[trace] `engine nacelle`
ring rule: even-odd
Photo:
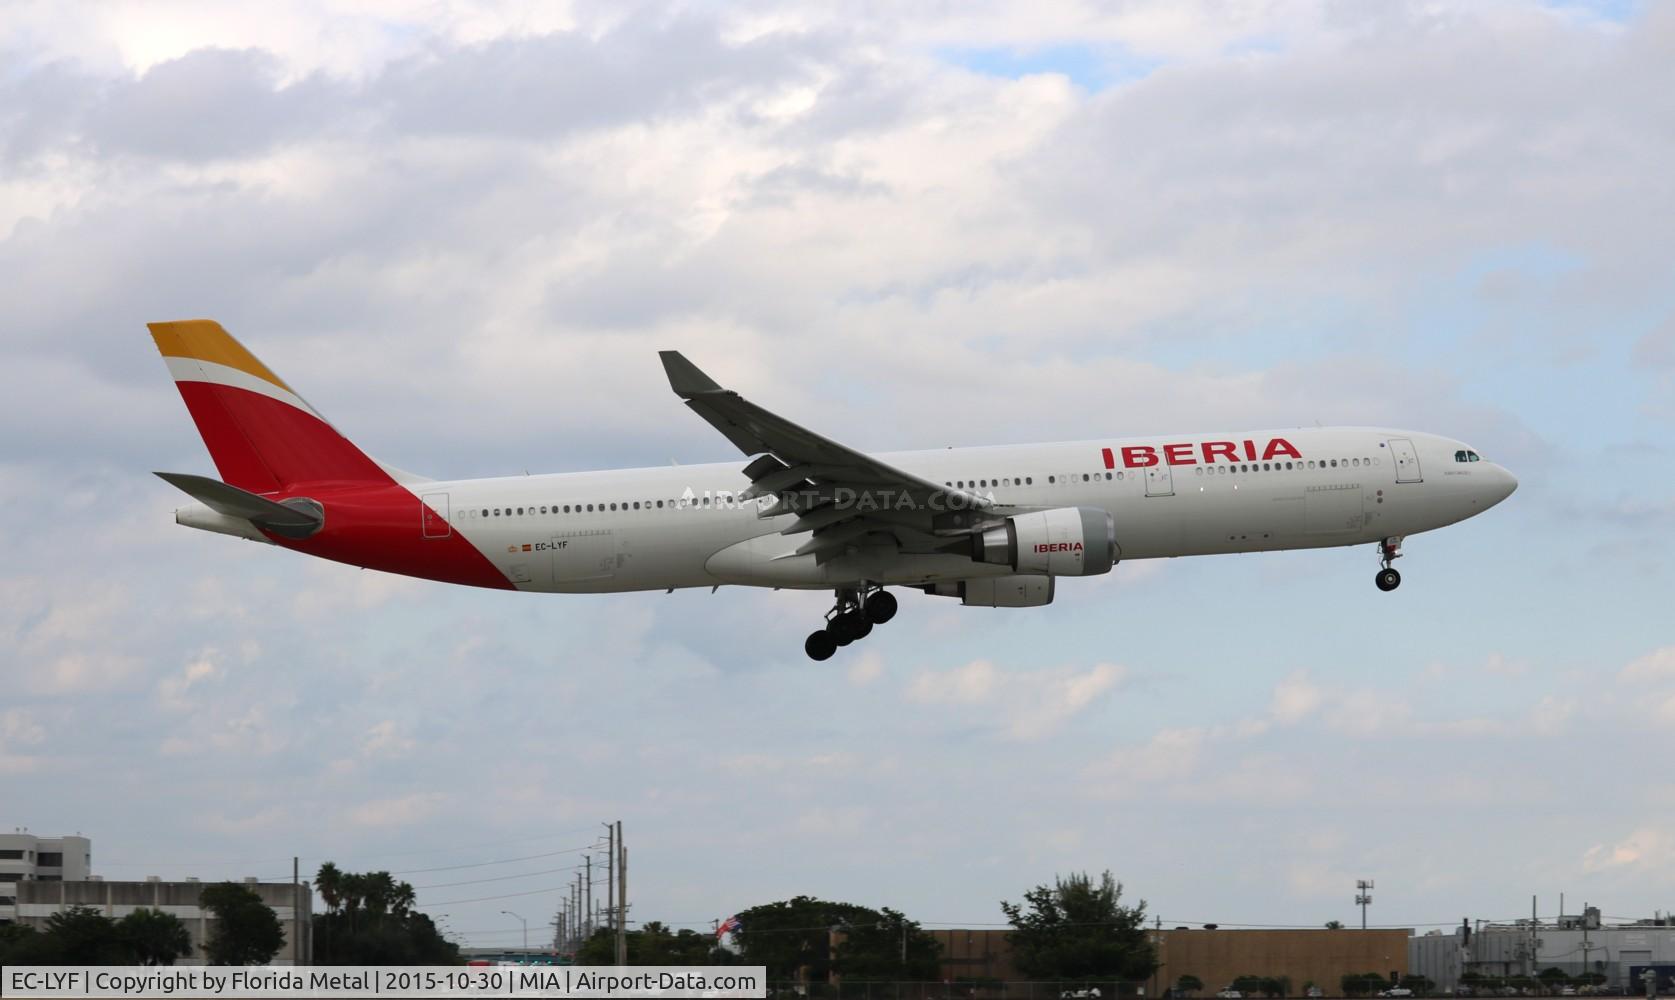
[[[1049,576],[1006,576],[983,578],[927,585],[923,587],[926,592],[938,596],[958,597],[965,606],[992,607],[1040,607],[1051,603],[1054,596],[1054,579]]]
[[[1113,518],[1107,511],[1097,508],[1078,507],[1054,509],[1018,515],[1007,519],[1003,525],[988,530],[974,540],[974,560],[1008,566],[1024,574],[1079,576],[1104,574],[1112,568],[1118,557]]]

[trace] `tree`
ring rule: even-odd
[[[16,923],[0,924],[0,966],[25,965],[42,965],[63,964],[52,941],[45,935],[38,933],[32,926]]]
[[[1341,921],[1335,919],[1325,922],[1324,928],[1330,930],[1340,930],[1345,928]]]
[[[329,912],[337,912],[342,902],[343,884],[343,874],[333,862],[328,861],[322,864],[316,874],[315,884]]]
[[[883,906],[878,912],[880,919],[872,922],[858,922],[848,928],[836,951],[837,969],[845,980],[900,981],[930,981],[939,978],[941,944],[898,911]]]
[[[685,929],[673,933],[659,921],[649,921],[641,929],[626,931],[627,959],[629,965],[716,965],[716,941],[712,934]],[[615,961],[615,931],[607,928],[598,928],[578,949],[575,959],[577,964],[595,966],[612,965]]]
[[[315,960],[318,964],[389,965],[456,964],[461,960],[457,946],[446,940],[427,915],[415,909],[415,891],[409,883],[396,881],[389,872],[351,873],[342,871],[329,861],[320,867],[315,883],[327,905],[327,912],[313,917]]]
[[[142,965],[173,965],[176,959],[189,956],[193,949],[190,933],[186,925],[180,918],[157,909],[141,908],[131,912],[116,923],[116,933],[127,949],[135,963]]]
[[[1040,885],[1024,894],[1025,906],[1003,901],[1001,906],[1013,928],[1012,945],[1016,967],[1028,976],[1049,979],[1111,979],[1136,981],[1148,978],[1157,967],[1153,946],[1144,931],[1145,901],[1131,908],[1120,905],[1121,887],[1106,870],[1097,884],[1085,873],[1056,878],[1053,885]]]
[[[57,959],[46,964],[99,965],[130,965],[131,954],[119,936],[114,922],[92,907],[72,906],[48,916],[44,934],[49,953],[56,954]]]
[[[277,916],[255,891],[237,883],[224,882],[204,888],[200,895],[200,905],[212,912],[215,923],[205,946],[208,962],[213,965],[261,965],[269,963],[284,945],[284,934]]]
[[[1383,974],[1371,972],[1356,974],[1346,974],[1341,977],[1340,982],[1341,989],[1345,997],[1366,996],[1377,992],[1386,986],[1387,981]]]
[[[859,905],[798,896],[788,900],[756,906],[736,913],[740,925],[732,937],[741,952],[741,964],[767,966],[769,980],[806,977],[809,982],[823,981],[834,973],[852,979],[935,979],[940,949],[934,939],[895,911],[873,909]],[[901,960],[902,935],[907,937],[907,962]]]
[[[1203,982],[1199,977],[1189,974],[1184,974],[1176,981],[1175,988],[1178,993],[1190,995],[1203,989]]]

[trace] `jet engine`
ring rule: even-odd
[[[1080,576],[1104,574],[1110,570],[1118,558],[1113,519],[1107,511],[1098,508],[1079,507],[1054,509],[1011,516],[1001,525],[987,530],[973,539],[973,560],[1007,566],[1024,574],[1058,576]]]
[[[958,597],[965,606],[992,607],[1040,607],[1051,603],[1054,596],[1054,579],[1049,576],[1019,576],[979,578],[968,580],[926,585],[921,589],[935,596]]]

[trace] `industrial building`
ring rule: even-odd
[[[88,880],[91,870],[91,840],[80,835],[45,839],[18,829],[11,833],[0,834],[0,924],[16,919],[17,888],[20,883],[32,881],[51,882],[61,881],[76,882]]]
[[[1410,929],[1173,929],[1152,932],[1159,968],[1151,995],[1158,995],[1185,975],[1196,976],[1210,992],[1229,984],[1242,975],[1288,980],[1290,995],[1300,997],[1311,983],[1330,995],[1337,995],[1343,976],[1376,973],[1396,980],[1409,974]]]
[[[1349,930],[1303,929],[1175,929],[1149,930],[1160,966],[1148,983],[1148,996],[1160,996],[1184,974],[1199,978],[1209,994],[1245,975],[1289,980],[1292,995],[1301,996],[1309,984],[1319,985],[1329,994],[1336,994],[1343,976],[1370,973],[1400,977],[1408,974],[1410,929]],[[941,947],[941,977],[946,980],[1022,981],[1027,978],[1013,964],[1009,929],[926,929]]]
[[[82,882],[32,880],[17,882],[14,920],[42,931],[50,916],[75,906],[92,908],[115,920],[137,909],[150,908],[173,914],[185,923],[191,936],[194,951],[178,965],[205,964],[204,946],[214,926],[214,919],[198,902],[206,884],[193,878],[183,882],[165,882],[153,876],[143,881],[106,881],[94,875]],[[258,895],[278,916],[286,941],[272,965],[311,965],[312,953],[312,891],[306,883],[262,883],[253,878],[244,878],[243,885]]]
[[[1415,973],[1433,980],[1439,989],[1455,989],[1471,974],[1492,979],[1539,976],[1545,970],[1557,968],[1567,976],[1600,975],[1611,986],[1637,993],[1644,987],[1642,975],[1648,968],[1659,974],[1660,992],[1669,990],[1675,977],[1675,919],[1657,917],[1625,923],[1606,924],[1596,907],[1588,907],[1582,916],[1563,916],[1551,920],[1529,919],[1505,923],[1467,922],[1450,932],[1433,931],[1410,941],[1410,965]]]

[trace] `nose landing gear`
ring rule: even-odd
[[[869,635],[875,625],[884,624],[893,618],[897,610],[897,600],[879,586],[859,589],[847,588],[838,590],[836,604],[828,615],[825,627],[810,634],[805,641],[805,653],[813,660],[822,661],[830,658],[839,646],[846,646]]]
[[[1392,561],[1401,556],[1400,548],[1402,539],[1399,535],[1384,539],[1380,544],[1381,568],[1375,576],[1375,584],[1380,591],[1387,592],[1394,591],[1400,584],[1402,575],[1391,566]]]

